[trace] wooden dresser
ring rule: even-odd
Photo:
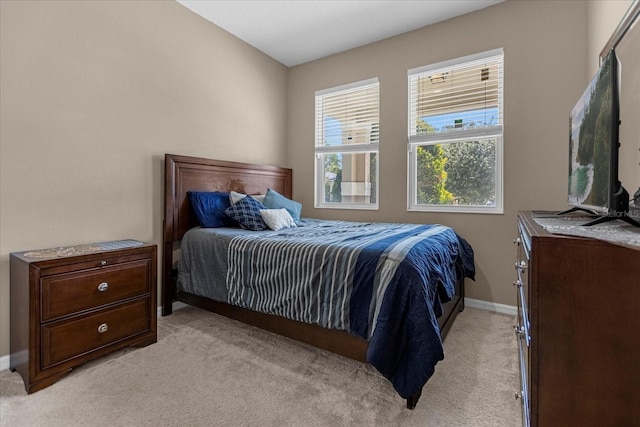
[[[76,366],[126,346],[144,346],[157,341],[156,320],[157,246],[132,240],[119,241],[15,253],[10,253],[11,342],[10,369],[20,373],[29,394],[52,384],[68,373]]]
[[[515,284],[518,291],[518,316],[515,328],[518,341],[522,388],[516,395],[523,403],[523,424],[543,427],[640,426],[640,324],[640,250],[593,239],[550,234],[537,224],[533,217],[543,213],[521,212],[518,216],[519,237],[514,241],[518,247]]]

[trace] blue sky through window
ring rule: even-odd
[[[498,123],[498,108],[487,108],[467,111],[422,117],[420,118],[436,129],[436,132],[440,132],[455,128],[458,120],[460,122],[459,127],[467,128],[472,127],[490,126]],[[325,146],[336,146],[342,144],[342,126],[340,121],[329,116],[324,116],[324,128],[325,132],[324,139]]]
[[[342,127],[340,121],[329,116],[325,116],[324,120],[324,124],[325,136],[324,141],[326,146],[334,146],[342,144]]]
[[[470,127],[489,126],[498,123],[498,108],[485,108],[487,109],[482,109],[459,112],[423,117],[421,119],[436,129],[436,131],[446,131],[447,129],[456,127],[456,120],[460,123],[459,127],[467,128]]]

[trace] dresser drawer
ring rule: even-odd
[[[69,273],[47,276],[41,279],[41,321],[47,321],[75,313],[145,294],[149,292],[150,259],[144,259],[131,262]]]
[[[513,283],[517,290],[517,301],[518,315],[516,328],[517,333],[521,335],[526,346],[529,346],[531,341],[530,328],[530,322],[528,310],[528,270],[529,266],[528,251],[526,248],[526,241],[523,235],[514,241],[518,244],[518,251],[517,260],[515,264],[516,275],[516,279]]]
[[[41,370],[90,352],[98,350],[108,345],[150,330],[151,326],[149,299],[145,298],[85,316],[57,322],[52,322],[41,327],[42,351]]]
[[[524,343],[522,334],[518,334],[518,350],[520,374],[520,390],[515,396],[521,400],[522,408],[522,421],[523,427],[530,427],[530,419],[529,382],[528,362],[529,352],[528,346]]]
[[[520,229],[520,236],[513,241],[517,246],[517,254],[515,266],[516,278],[513,283],[516,288],[517,314],[517,319],[514,327],[517,341],[520,378],[520,388],[516,393],[516,398],[520,399],[522,407],[522,426],[529,427],[530,423],[530,358],[529,354],[531,341],[529,316],[528,311],[528,283],[529,253],[530,242],[526,241],[526,236],[522,234],[522,229]]]
[[[526,264],[520,263],[516,263],[517,277],[518,277],[514,283],[517,289],[517,301],[518,315],[516,328],[518,334],[520,334],[526,346],[529,346],[531,341],[530,328],[530,324],[528,312],[527,298],[526,293],[527,285],[525,277],[526,277],[522,270],[526,268]]]

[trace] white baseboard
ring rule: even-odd
[[[179,301],[174,301],[172,304],[172,310],[175,311],[181,309],[188,306],[189,305]],[[160,307],[157,307],[157,316],[161,316],[162,314],[162,306],[158,306]]]
[[[10,355],[7,355],[0,357],[0,371],[5,371],[3,370],[9,369],[10,365]]]
[[[490,302],[476,299],[468,298],[465,297],[465,306],[473,308],[481,309],[495,312],[505,314],[516,316],[517,312],[517,307],[503,304]]]

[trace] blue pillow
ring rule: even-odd
[[[269,209],[278,209],[283,208],[287,210],[293,218],[296,225],[299,223],[301,215],[302,204],[298,202],[289,199],[270,188],[267,191],[267,192],[263,201],[264,206]]]
[[[265,209],[264,205],[252,197],[245,197],[225,210],[225,213],[234,220],[238,222],[242,228],[254,231],[260,231],[268,228],[261,215],[260,210]]]
[[[229,193],[216,191],[217,192],[205,192],[189,191],[187,194],[191,203],[191,205],[199,222],[202,227],[210,228],[225,227],[233,227],[238,225],[232,219],[225,214],[225,210],[230,206],[229,197]]]

